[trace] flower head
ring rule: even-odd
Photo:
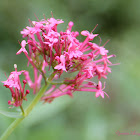
[[[4,83],[3,87],[4,85],[5,87],[10,89],[12,96],[12,101],[8,101],[9,106],[10,105],[17,106],[15,107],[21,106],[23,100],[27,100],[26,97],[27,94],[29,94],[29,90],[26,90],[26,93],[25,90],[25,86],[27,82],[25,81],[27,80],[23,80],[23,88],[21,85],[20,78],[19,80],[19,75],[20,75],[24,72],[26,71],[22,70],[23,71],[17,71],[17,67],[18,66],[14,65],[15,69],[15,71],[11,72],[9,76],[6,81],[2,81],[2,83]]]
[[[40,21],[31,21],[31,27],[27,26],[21,33],[23,37],[27,37],[27,41],[23,40],[21,43],[21,49],[16,53],[19,54],[23,51],[26,56],[29,62],[33,67],[34,71],[34,83],[31,79],[28,72],[24,72],[25,78],[30,87],[34,90],[35,94],[41,86],[41,81],[44,77],[46,82],[47,79],[52,80],[52,88],[50,88],[49,92],[46,92],[42,98],[45,102],[49,102],[58,97],[67,94],[71,96],[74,91],[82,91],[95,92],[95,96],[104,98],[104,94],[108,95],[103,90],[101,80],[97,84],[91,81],[96,77],[100,80],[104,77],[106,79],[108,74],[111,70],[110,65],[114,65],[108,60],[115,55],[108,55],[109,51],[105,47],[105,45],[101,46],[98,44],[92,42],[94,38],[98,36],[98,34],[94,34],[91,32],[84,30],[80,34],[86,37],[84,41],[80,41],[76,38],[80,35],[78,31],[71,31],[74,24],[72,21],[69,22],[66,30],[58,32],[57,27],[60,24],[64,22],[60,19],[56,19],[52,17],[52,18],[48,19],[44,19]],[[66,71],[67,75],[62,77],[63,82],[59,86],[59,91],[53,82],[59,83],[59,79]],[[52,71],[48,73],[52,73],[51,78],[47,78],[46,77],[48,71]],[[29,55],[25,48],[26,43],[28,45]],[[71,76],[70,75],[71,73],[75,73]],[[57,75],[57,78],[54,76]]]

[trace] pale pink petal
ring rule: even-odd
[[[27,44],[25,40],[24,39],[21,43],[21,49],[15,54],[17,55],[21,53],[21,52],[25,52],[23,53],[28,54],[27,50],[25,48],[26,44]]]
[[[100,47],[100,49],[99,50],[101,55],[106,55],[109,51],[104,48],[105,47]]]
[[[90,40],[91,40],[95,39],[93,38],[99,35],[97,34],[93,34],[88,32],[88,31],[85,30],[80,33],[84,36],[88,36]]]
[[[101,90],[102,88],[102,84],[100,80],[98,83],[98,89]]]

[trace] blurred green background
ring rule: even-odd
[[[73,29],[78,31],[87,30],[91,31],[96,26],[94,25],[99,24],[94,33],[99,33],[102,40],[102,45],[109,39],[111,40],[105,47],[110,50],[110,54],[116,54],[118,57],[110,59],[114,63],[121,63],[117,66],[112,66],[112,73],[108,75],[105,91],[109,94],[110,98],[109,99],[95,98],[95,94],[93,93],[76,92],[73,99],[66,96],[58,98],[50,104],[42,105],[41,101],[28,117],[22,122],[8,139],[9,140],[78,140],[140,140],[140,136],[132,135],[123,135],[117,136],[116,131],[127,132],[135,131],[140,134],[140,56],[140,0],[1,0],[0,3],[0,81],[6,80],[4,72],[8,75],[13,70],[13,64],[18,64],[18,70],[25,69],[31,69],[26,67],[27,60],[23,54],[16,56],[16,52],[19,50],[20,46],[18,42],[22,40],[22,37],[19,32],[28,25],[28,19],[36,20],[34,14],[36,14],[39,19],[42,19],[44,13],[46,18],[51,18],[51,11],[53,12],[53,16],[58,19],[62,19],[66,22],[58,27],[61,30],[65,30],[69,21],[73,21],[74,25]],[[9,90],[3,87],[2,82],[0,85],[0,110],[12,111],[16,109],[9,109],[8,107],[7,101],[11,99],[10,92]],[[0,136],[14,119],[8,118],[0,114]],[[28,103],[23,103],[25,108],[33,97],[30,93]]]

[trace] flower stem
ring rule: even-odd
[[[23,117],[25,113],[23,108],[21,104],[20,108],[22,112]]]
[[[25,117],[21,117],[23,118],[19,118],[14,121],[7,129],[3,134],[0,139],[1,140],[6,140],[8,137],[18,125]]]
[[[39,101],[42,96],[46,90],[48,88],[49,84],[45,84],[41,89],[37,95],[35,97],[28,107],[26,108],[22,118],[17,118],[7,129],[3,134],[0,139],[1,140],[6,140],[8,137],[13,131],[20,123],[23,119],[27,117],[34,107]]]
[[[61,82],[52,82],[48,81],[50,84],[55,85],[61,85],[65,83],[60,81]]]

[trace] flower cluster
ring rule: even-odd
[[[25,92],[25,86],[27,82],[26,80],[23,80],[23,87],[22,89],[21,83],[19,78],[19,74],[20,75],[24,72],[25,72],[24,70],[20,71],[17,71],[17,66],[15,63],[14,68],[15,66],[15,71],[11,72],[9,77],[8,77],[6,81],[2,81],[2,84],[3,82],[5,87],[10,89],[12,96],[12,102],[10,99],[8,102],[9,105],[12,105],[17,107],[22,105],[22,101],[25,100],[27,100],[26,97],[27,94],[29,94],[29,90],[26,90]]]
[[[24,53],[34,68],[35,74],[35,84],[30,84],[32,83],[27,72],[26,76],[26,80],[28,81],[30,87],[34,89],[39,86],[40,88],[40,84],[42,76],[40,75],[37,79],[37,69],[39,69],[45,73],[45,67],[49,67],[47,71],[51,69],[55,76],[52,81],[58,82],[60,77],[63,73],[75,73],[77,74],[69,78],[69,74],[65,77],[63,81],[60,85],[60,87],[58,87],[52,83],[52,86],[49,91],[46,92],[42,98],[45,102],[51,101],[55,98],[66,94],[72,96],[73,91],[84,91],[95,92],[95,96],[104,98],[104,94],[108,95],[103,90],[101,80],[97,84],[91,81],[91,79],[97,76],[99,80],[103,77],[103,78],[107,78],[108,71],[109,73],[112,70],[108,67],[112,65],[112,64],[108,59],[115,56],[113,55],[108,56],[108,50],[105,49],[104,46],[99,46],[98,44],[90,42],[99,34],[94,34],[89,32],[85,30],[81,32],[81,35],[86,36],[85,40],[81,43],[76,37],[80,34],[76,31],[72,31],[73,22],[69,21],[68,27],[65,32],[57,32],[57,25],[63,23],[63,20],[58,20],[51,18],[46,20],[46,19],[39,21],[31,21],[32,27],[28,26],[20,33],[27,38],[27,42],[24,39],[21,43],[21,49],[16,53],[18,54],[24,51]],[[29,50],[29,54],[25,48],[26,44],[28,44]]]
[[[90,42],[99,35],[91,32],[85,30],[81,32],[81,35],[85,36],[85,40],[81,43],[76,37],[79,36],[79,32],[75,31],[72,31],[72,26],[74,25],[72,21],[70,21],[67,28],[64,32],[62,31],[58,32],[57,26],[63,22],[63,20],[52,18],[48,19],[44,19],[40,21],[30,21],[31,26],[27,26],[21,33],[26,40],[22,40],[20,50],[15,54],[19,55],[22,51],[28,59],[28,65],[31,64],[33,68],[34,72],[34,83],[31,79],[28,71],[24,71],[19,72],[19,74],[23,73],[28,84],[33,90],[34,95],[40,88],[42,79],[44,79],[46,83],[50,83],[51,85],[50,89],[46,92],[42,98],[45,102],[51,102],[55,98],[64,95],[68,95],[72,97],[74,91],[82,91],[95,92],[95,98],[100,96],[104,99],[104,94],[108,96],[108,94],[102,90],[105,88],[105,84],[102,89],[102,84],[100,80],[102,78],[107,78],[108,73],[110,73],[112,69],[108,66],[114,65],[108,59],[116,55],[108,55],[109,51],[105,49],[105,45],[101,46],[95,43]],[[97,84],[91,79],[95,78],[96,76],[99,80]],[[23,90],[19,84],[20,88],[14,87],[19,90],[19,88],[23,94]],[[11,82],[8,86],[5,81],[4,85],[10,87]],[[50,74],[49,78],[46,76]],[[59,81],[61,77],[62,81]],[[14,99],[16,98],[12,96]]]

